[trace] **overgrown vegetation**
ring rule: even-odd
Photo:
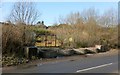
[[[59,39],[63,42],[62,47],[63,48],[72,48],[89,47],[94,46],[97,44],[101,44],[106,45],[112,48],[116,48],[120,45],[118,42],[118,35],[118,31],[117,16],[115,11],[111,9],[105,12],[101,15],[99,15],[97,11],[95,9],[91,9],[85,10],[82,12],[75,12],[71,13],[65,17],[59,18],[59,23],[55,25],[48,27],[48,29],[44,28],[40,28],[40,26],[32,25],[34,22],[32,21],[36,20],[38,13],[34,12],[34,16],[32,16],[30,14],[33,9],[29,3],[28,7],[29,5],[31,8],[31,10],[27,10],[27,8],[26,7],[26,12],[29,11],[31,12],[28,13],[30,17],[27,18],[29,19],[25,19],[25,15],[22,16],[18,15],[15,16],[19,16],[19,18],[17,21],[13,12],[12,15],[14,16],[13,19],[16,22],[10,22],[7,24],[3,24],[2,27],[2,53],[4,57],[11,56],[9,57],[13,57],[14,58],[7,58],[14,61],[12,64],[18,64],[16,61],[19,61],[15,58],[15,57],[19,58],[24,56],[23,47],[26,46],[34,46],[35,40],[35,36],[39,34],[56,34],[58,39]],[[25,14],[24,13],[21,7],[21,11],[19,11],[17,12]],[[8,63],[9,61],[6,62],[7,57],[6,59],[5,57],[5,63]],[[31,16],[32,19],[33,20],[29,20]],[[20,6],[17,6],[19,7],[15,9],[17,10]],[[23,17],[22,21],[21,18],[21,17]],[[44,27],[43,25],[42,27]],[[26,62],[25,60],[24,62]],[[110,12],[112,13],[109,13]],[[34,60],[34,57],[33,58]]]
[[[51,34],[51,32],[45,29],[41,28],[34,28],[33,30],[36,34],[36,35],[40,34],[43,35],[47,35]]]
[[[16,25],[10,24],[8,25],[3,25],[2,28],[2,42],[3,40],[2,44],[3,52],[2,50],[3,55],[6,54],[10,55],[10,56],[14,54],[16,55],[14,56],[18,56],[19,55],[19,51],[20,53],[22,49],[23,51],[23,47],[26,46],[34,46],[35,41],[36,37],[34,37],[38,34],[50,34],[51,32],[47,30],[40,28],[39,28],[35,26],[25,25],[20,24]]]
[[[19,53],[18,51],[22,50],[23,46],[34,46],[34,43],[35,35],[40,34],[48,34],[52,33],[56,34],[58,39],[62,40],[64,48],[73,48],[86,47],[93,46],[97,44],[106,44],[110,46],[111,47],[115,48],[115,46],[118,46],[118,28],[116,23],[117,22],[113,23],[113,19],[112,18],[112,23],[110,19],[108,24],[108,22],[102,22],[101,19],[106,16],[101,15],[103,16],[101,17],[96,17],[98,16],[95,10],[96,9],[88,9],[89,13],[84,14],[84,16],[81,16],[79,12],[70,14],[65,18],[60,19],[60,24],[58,24],[54,26],[49,27],[48,29],[42,28],[38,27],[40,26],[35,26],[27,25],[22,23],[12,24],[12,23],[8,25],[3,25],[2,34],[3,32],[2,39],[3,54],[14,54]],[[115,15],[111,15],[110,17],[116,17]],[[72,41],[68,40],[71,38],[72,38]],[[107,20],[110,18],[106,19]],[[113,14],[115,14],[114,12]],[[104,23],[104,27],[103,25]]]
[[[113,9],[108,10],[106,11],[101,15],[98,14],[97,10],[91,8],[87,10],[85,10],[82,12],[77,12],[71,13],[65,17],[63,18],[60,17],[59,19],[59,23],[54,26],[55,27],[50,28],[50,30],[56,34],[57,34],[58,38],[59,38],[64,41],[63,42],[65,45],[63,46],[68,46],[66,45],[73,47],[77,48],[80,47],[84,47],[93,46],[97,44],[106,44],[113,48],[117,47],[118,45],[118,31],[117,18],[116,11]],[[69,38],[72,38],[73,39],[71,43],[69,40]],[[111,13],[108,12],[111,11]]]

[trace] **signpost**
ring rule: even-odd
[[[72,37],[70,37],[69,40],[71,43],[73,41]]]

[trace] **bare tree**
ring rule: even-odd
[[[89,9],[84,10],[81,12],[84,22],[84,23],[91,22],[97,22],[99,17],[99,11],[97,9],[93,8],[89,8]]]
[[[30,2],[19,2],[15,3],[10,15],[10,21],[14,23],[21,23],[28,24],[32,24],[36,21],[39,16],[39,15],[35,8],[34,3]]]
[[[118,22],[117,23],[118,19],[118,13],[116,9],[111,8],[111,9],[108,10],[104,12],[102,16],[101,15],[99,22],[100,22],[100,26],[101,25],[109,27],[112,26],[116,26]]]
[[[59,18],[59,22],[63,24],[67,24],[72,25],[79,24],[83,23],[83,20],[79,12],[73,12],[71,13],[64,18],[65,17],[60,16]]]

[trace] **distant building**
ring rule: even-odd
[[[0,22],[0,24],[5,25],[12,25],[14,24],[9,21],[5,21],[7,22]]]
[[[44,23],[44,21],[38,21],[36,25],[37,26],[41,28],[43,28],[47,29],[48,28]]]
[[[0,24],[5,25],[9,25],[9,23],[7,22],[0,22]]]

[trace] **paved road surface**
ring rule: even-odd
[[[108,56],[94,57],[88,56],[90,57],[85,57],[82,59],[73,60],[57,62],[53,62],[44,64],[37,64],[37,66],[33,67],[26,68],[14,70],[7,71],[6,73],[118,73],[118,55],[111,55],[113,56]],[[5,72],[4,70],[3,72]]]

